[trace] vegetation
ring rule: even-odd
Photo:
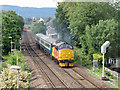
[[[66,42],[71,43],[71,39],[72,37],[70,33],[70,29],[68,28],[69,26],[69,20],[67,15],[67,11],[63,10],[65,9],[63,8],[67,6],[63,3],[59,3],[58,5],[58,9],[57,7],[56,12],[57,12],[55,16],[57,17],[53,20],[53,26],[56,28],[57,32],[58,33],[59,33],[61,37],[60,40],[64,41],[68,41]],[[69,7],[68,6],[68,8],[69,8]]]
[[[10,66],[9,64],[8,68],[4,68],[1,75],[0,74],[1,80],[1,85],[0,86],[3,88],[11,88],[9,89],[13,88],[17,88],[17,70],[11,69],[10,70]],[[26,72],[28,71],[19,70],[19,87],[22,88],[28,88],[29,84],[29,80],[28,80],[30,77],[30,73]]]
[[[120,54],[117,52],[120,52],[120,50],[117,48],[120,48],[119,43],[120,45],[120,37],[119,39],[120,33],[119,31],[120,25],[117,23],[120,22],[120,17],[119,19],[118,14],[120,14],[120,11],[116,8],[118,8],[119,3],[115,3],[117,4],[115,5],[109,3],[95,2],[60,2],[62,3],[58,3],[58,8],[56,9],[56,13],[55,17],[56,17],[53,22],[53,25],[56,29],[59,34],[60,32],[61,37],[62,37],[61,39],[68,42],[66,39],[66,35],[68,40],[70,39],[72,42],[74,47],[75,57],[75,62],[76,62],[90,69],[92,74],[93,74],[93,60],[96,59],[98,60],[98,70],[94,72],[96,76],[96,73],[98,73],[99,77],[101,77],[102,71],[101,67],[102,63],[101,46],[105,41],[110,41],[110,45],[107,50],[108,50],[105,56],[105,61],[106,59],[106,57],[120,57]],[[112,76],[109,72],[105,71],[107,76]],[[97,56],[93,57],[93,54]],[[69,38],[70,36],[71,38],[71,39]],[[82,60],[79,59],[82,58]]]
[[[118,88],[119,87],[117,81],[118,83],[118,79],[112,75],[109,71],[105,70],[105,75],[111,79],[113,80],[111,82],[107,82],[106,85],[110,86],[112,88]],[[89,73],[94,76],[100,79],[101,79],[102,73],[102,68],[98,68],[97,71],[93,71],[93,68],[92,70],[91,68]]]
[[[19,39],[21,36],[21,34],[23,30],[24,22],[22,17],[16,14],[16,12],[12,11],[7,11],[9,12],[3,11],[2,12],[2,54],[6,54],[4,55],[8,54],[9,50],[10,52],[11,43],[10,45],[11,39],[8,37],[12,37],[12,43],[13,41],[16,45],[18,49],[19,47]]]
[[[48,17],[46,21],[47,22],[48,22],[53,19],[50,17]]]
[[[24,58],[23,54],[19,51],[11,53],[8,53],[10,54],[6,57],[3,58],[6,59],[7,59],[7,63],[11,65],[16,65],[17,63],[17,52],[18,54],[18,64],[22,69],[22,70],[30,72],[31,70],[28,66],[24,59]]]
[[[31,27],[31,31],[35,34],[37,33],[41,33],[46,34],[46,27],[43,21],[42,21],[38,23],[36,23]]]
[[[30,67],[29,69],[27,64],[24,60],[24,57],[21,52],[18,51],[16,52],[14,52],[10,54],[9,52],[9,55],[6,57],[3,58],[8,60],[9,61],[2,63],[2,67],[0,69],[1,69],[1,73],[0,77],[1,79],[1,83],[0,87],[5,88],[17,88],[17,70],[10,69],[11,64],[12,65],[16,65],[17,61],[16,63],[17,57],[17,52],[18,52],[18,64],[21,68],[19,71],[20,75],[19,76],[19,87],[22,88],[28,88],[29,86],[29,84],[31,76],[30,71],[31,71]]]
[[[55,16],[56,16],[55,20],[53,22],[54,26],[57,30],[57,32],[62,34],[62,38],[64,39],[66,35],[64,34],[67,33],[67,35],[71,35],[72,37],[72,41],[74,44],[74,46],[80,48],[80,57],[81,57],[85,60],[91,60],[91,62],[93,58],[92,57],[93,54],[98,53],[99,55],[101,46],[106,40],[109,40],[111,43],[110,47],[107,49],[109,49],[109,53],[107,55],[112,57],[113,55],[114,57],[118,56],[118,49],[116,49],[120,43],[119,44],[119,40],[118,36],[120,36],[120,34],[118,30],[118,13],[119,11],[114,8],[111,4],[107,3],[103,3],[83,2],[61,2],[63,3],[58,3],[58,8],[56,9],[56,13],[57,12]],[[67,38],[69,39],[68,36]],[[116,42],[113,41],[118,41]],[[116,48],[113,48],[114,47]]]
[[[90,54],[97,53],[101,51],[101,48],[100,48],[102,44],[106,41],[110,41],[110,43],[111,43],[109,47],[108,46],[109,51],[107,52],[107,56],[112,57],[118,57],[118,49],[116,49],[120,47],[119,45],[120,43],[119,44],[120,39],[118,38],[120,35],[118,32],[118,22],[113,19],[111,20],[100,20],[98,24],[96,25],[91,25],[91,27],[87,26],[85,30],[86,30],[86,36],[87,44],[88,54]]]

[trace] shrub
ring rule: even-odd
[[[3,68],[7,68],[8,67],[6,62],[2,62],[1,64],[0,62],[0,71],[4,70],[3,69]]]
[[[0,73],[2,70],[2,63],[0,63]]]
[[[19,65],[21,66],[22,70],[31,72],[32,71],[28,66],[26,62],[21,63]]]
[[[103,57],[102,55],[98,54],[93,54],[93,58],[94,60],[98,60],[101,61]]]
[[[17,51],[18,53],[18,65],[21,66],[22,70],[27,71],[29,71],[30,73],[31,70],[28,66],[26,62],[24,61],[24,57],[22,53]],[[7,63],[12,65],[16,65],[17,61],[16,63],[17,59],[17,53],[15,52],[11,53],[13,54],[9,53],[9,57],[6,59],[8,59]]]
[[[1,84],[2,82],[1,87],[4,88],[17,88],[17,70],[12,69],[8,69],[11,67],[9,65],[9,68],[3,68],[3,70],[1,76]],[[19,70],[19,87],[22,88],[28,88],[29,84],[30,73],[29,73],[26,71]]]
[[[10,53],[9,52],[9,57],[7,59],[9,60],[7,62],[12,65],[16,65],[17,61],[16,63],[17,59],[17,52],[19,53],[18,54],[18,63],[22,63],[24,59],[24,57],[21,53],[21,52],[18,52],[18,51],[16,52]]]

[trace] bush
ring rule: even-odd
[[[0,71],[4,70],[2,69],[4,68],[8,68],[7,63],[6,62],[2,62],[1,64],[0,62]]]
[[[103,57],[102,55],[98,54],[93,54],[93,58],[94,60],[98,60],[101,61]]]
[[[9,89],[13,88],[17,88],[17,70],[12,69],[8,69],[10,68],[10,66],[9,64],[9,68],[3,68],[3,70],[1,76],[1,84],[2,82],[1,87],[4,88],[11,88]],[[19,87],[22,88],[28,88],[29,86],[30,73],[29,73],[26,71],[19,70]]]
[[[0,63],[0,73],[2,70],[2,63]]]
[[[1,71],[2,69],[4,70],[0,72],[2,72],[1,77],[1,81],[2,83],[0,87],[5,88],[11,88],[9,89],[13,88],[17,88],[17,70],[9,69],[11,65],[16,65],[17,53],[16,52],[10,53],[9,52],[9,57],[8,55],[6,59],[8,59],[7,64],[5,61],[0,68]],[[18,65],[22,68],[18,71],[20,72],[19,77],[19,87],[22,88],[28,88],[29,85],[28,85],[30,81],[31,76],[30,73],[27,73],[31,71],[31,70],[28,66],[26,62],[24,61],[24,57],[21,52],[16,51],[18,52]]]
[[[99,54],[93,54],[93,60],[98,60],[98,67],[101,67],[102,65],[103,55]]]
[[[21,66],[22,70],[31,72],[31,70],[28,66],[26,62],[24,61],[24,57],[22,53],[18,51],[17,50],[18,54],[18,65]],[[17,53],[15,52],[11,53],[13,54],[9,53],[9,57],[6,59],[8,59],[7,63],[12,65],[16,65],[17,61],[16,63],[17,59]]]
[[[18,63],[22,63],[24,59],[24,57],[21,52],[18,51],[17,52],[16,52],[9,53],[9,57],[7,59],[9,60],[7,62],[12,65],[16,65],[17,61],[16,63],[17,59],[17,53],[18,52]]]
[[[19,65],[21,66],[22,70],[30,72],[32,71],[31,68],[29,68],[26,62],[21,63]]]
[[[109,71],[105,70],[105,72],[107,76],[111,76],[111,73]]]
[[[80,49],[76,47],[74,47],[74,57],[75,63],[76,61],[79,65],[81,63],[80,58],[82,58],[82,65],[88,68],[90,68],[92,65],[92,61],[87,59],[87,57],[83,56],[81,52],[81,49]]]

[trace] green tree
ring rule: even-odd
[[[114,6],[108,3],[96,2],[97,3],[93,2],[63,2],[58,4],[58,7],[56,11],[57,13],[56,12],[56,17],[54,21],[54,25],[55,27],[58,31],[59,32],[64,32],[64,33],[68,31],[69,31],[68,34],[69,32],[72,36],[73,41],[74,39],[74,45],[80,48],[81,48],[81,55],[84,57],[88,56],[86,57],[89,59],[91,59],[91,57],[90,53],[94,53],[93,52],[95,49],[91,47],[91,48],[88,47],[88,43],[87,34],[86,35],[87,31],[85,30],[87,25],[88,26],[91,28],[92,25],[95,25],[99,23],[99,20],[104,20],[113,19],[117,20],[119,19],[118,16],[118,10],[113,7]],[[99,33],[99,30],[98,31]]]
[[[15,42],[15,43],[17,46],[18,49],[19,47],[19,37],[21,37],[21,34],[23,30],[24,22],[22,17],[16,14],[16,12],[12,11],[7,11],[9,12],[3,11],[2,12],[2,53],[4,54],[8,54],[8,53],[10,50],[10,42],[11,40],[9,38],[11,35],[12,39],[12,41]]]
[[[117,18],[117,10],[108,3],[91,3],[93,2],[89,3],[91,2],[87,3],[83,2],[83,3],[81,2],[79,3],[77,3],[75,8],[74,9],[74,13],[73,11],[71,15],[70,13],[70,23],[69,27],[71,31],[72,36],[73,36],[78,43],[76,44],[78,45],[82,45],[83,47],[82,42],[80,42],[82,38],[80,37],[85,34],[85,28],[87,25],[91,26],[92,24],[96,25],[99,21],[100,20],[104,20],[108,19]]]
[[[50,17],[48,17],[46,21],[47,22],[48,22],[53,19]]]
[[[31,29],[34,34],[39,33],[47,34],[46,33],[46,25],[45,27],[44,22],[38,22],[40,23],[35,23],[31,28]]]
[[[64,10],[64,7],[65,3],[64,2],[62,3],[58,3],[58,8],[56,10],[56,16],[55,14],[56,17],[54,21],[53,19],[53,25],[55,28],[58,34],[59,33],[61,37],[60,39],[64,41],[68,41],[66,42],[71,43],[71,40],[70,29],[68,28],[69,24],[68,16],[66,15],[67,11]]]
[[[86,30],[86,37],[87,35],[86,39],[88,48],[88,54],[92,56],[92,54],[96,53],[100,53],[101,47],[102,44],[106,41],[110,41],[110,47],[109,45],[108,50],[107,54],[108,56],[112,56],[116,57],[117,56],[118,58],[118,52],[120,52],[120,50],[117,49],[120,48],[119,44],[120,45],[119,41],[120,43],[119,35],[120,37],[120,33],[118,33],[118,22],[113,19],[111,20],[100,20],[98,24],[96,25],[92,25],[91,27],[87,26],[85,32]]]

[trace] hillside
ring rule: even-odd
[[[1,5],[0,6],[2,6],[2,10],[9,11],[7,10],[11,10],[16,11],[16,13],[25,18],[26,17],[44,17],[42,18],[50,17],[54,18],[55,16],[56,8],[40,8],[26,7],[13,6],[9,5]]]

